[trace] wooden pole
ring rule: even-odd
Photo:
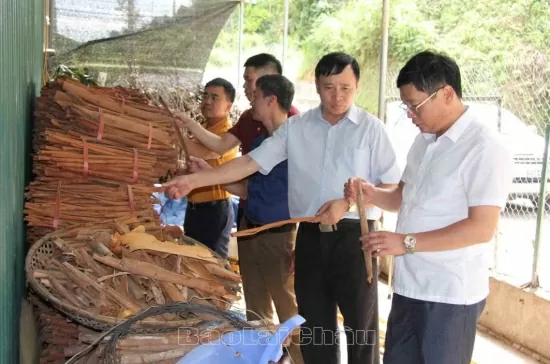
[[[187,149],[183,135],[176,122],[175,117],[174,115],[165,102],[162,98],[163,97],[159,97],[160,102],[162,106],[166,109],[172,118],[173,126],[179,141],[180,145],[181,148],[185,155],[186,168],[187,167],[189,167],[191,163],[188,150]]]

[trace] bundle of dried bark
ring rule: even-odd
[[[79,183],[67,184],[52,182],[45,182],[35,181],[31,182],[25,195],[27,202],[25,206],[26,214],[25,219],[30,226],[63,228],[85,223],[119,219],[132,216],[142,222],[161,223],[151,205],[159,202],[151,196],[154,189],[140,185],[94,184]],[[36,237],[40,238],[44,235]]]
[[[31,293],[28,298],[34,307],[34,311],[39,331],[39,340],[41,344],[40,355],[40,364],[64,364],[67,359],[84,349],[88,345],[80,340],[80,335],[98,335],[99,333],[79,325],[69,320],[56,311],[39,298]]]
[[[39,180],[47,180],[63,178],[85,180],[90,179],[124,183],[154,183],[168,171],[176,167],[177,161],[173,126],[171,118],[159,107],[125,100],[124,96],[115,99],[106,88],[90,88],[72,80],[59,79],[54,83],[46,86],[38,100],[35,112],[36,117],[33,142],[35,163],[33,169]],[[143,95],[143,101],[147,100]]]

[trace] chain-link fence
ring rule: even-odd
[[[481,121],[500,133],[504,143],[514,158],[513,182],[506,209],[502,214],[498,231],[494,241],[494,258],[493,273],[504,276],[517,285],[523,285],[531,282],[535,253],[534,252],[537,228],[537,214],[540,204],[542,215],[542,232],[550,230],[550,196],[541,197],[542,168],[545,149],[545,132],[550,116],[549,73],[548,60],[544,57],[533,54],[521,59],[510,60],[508,65],[498,68],[485,65],[478,65],[474,68],[462,67],[463,99],[476,113]],[[418,131],[399,107],[400,100],[395,83],[398,72],[391,72],[388,78],[389,94],[386,100],[386,122],[390,136],[394,143],[400,166],[404,168],[406,155]],[[550,262],[550,252],[546,247],[549,239],[541,234],[538,254],[543,261]],[[550,288],[550,270],[544,270],[545,263],[540,268],[540,282],[543,287]]]

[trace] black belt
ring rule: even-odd
[[[276,233],[289,232],[294,231],[296,228],[296,224],[286,224],[284,225],[264,230],[258,233],[258,234],[266,232]],[[245,216],[245,220],[247,225],[247,228],[257,228],[267,224],[261,224],[254,221]]]
[[[217,200],[204,202],[195,203],[191,202],[188,201],[187,206],[192,209],[196,209],[204,207],[209,207],[219,205],[225,205],[229,203],[230,203],[230,199],[225,199],[221,200]]]
[[[322,224],[316,223],[302,223],[300,224],[317,226],[318,229],[322,232],[332,232],[340,230],[345,230],[350,228],[354,228],[360,225],[359,219],[344,218],[337,223],[333,225]],[[375,220],[367,220],[367,224],[371,224],[375,222]]]

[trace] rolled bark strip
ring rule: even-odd
[[[182,133],[175,120],[175,116],[166,104],[162,98],[160,96],[159,100],[161,104],[171,117],[173,127],[179,143],[179,145],[184,155],[185,162],[188,167],[191,163],[189,152],[188,152],[186,143]]]
[[[87,275],[81,272],[70,264],[66,262],[62,263],[68,271],[71,271],[72,275],[79,278],[79,282],[83,283],[92,287],[101,293],[105,293],[109,297],[114,300],[118,303],[123,307],[135,313],[140,312],[142,307],[137,306],[132,300],[117,292],[109,287],[105,287],[98,283]]]
[[[105,245],[98,241],[93,239],[89,239],[88,243],[92,248],[94,252],[100,255],[106,256],[111,255],[113,255],[110,249],[105,246]],[[104,275],[106,274],[101,274]]]
[[[122,354],[120,358],[120,364],[146,364],[155,363],[162,360],[177,359],[181,358],[194,349],[198,346],[198,344],[194,345],[185,345],[176,349],[158,353],[144,354]]]
[[[355,187],[357,196],[356,194],[357,207],[360,219],[361,235],[363,236],[369,233],[366,211],[363,199],[363,193],[361,180],[358,179]],[[373,273],[372,258],[371,254],[368,250],[364,250],[364,256],[367,276],[367,280],[369,284],[372,282],[373,277]]]
[[[60,279],[66,279],[67,277],[63,275],[63,274],[59,272],[54,270],[49,270],[37,269],[33,271],[33,275],[34,277],[39,279],[44,278],[54,277]]]
[[[308,217],[296,218],[280,221],[268,224],[266,224],[256,228],[247,229],[235,232],[230,235],[236,237],[240,237],[254,235],[262,231],[281,226],[288,224],[296,224],[302,222],[310,222],[316,217]]]
[[[163,281],[159,281],[159,284],[162,289],[168,297],[172,302],[185,302],[185,298],[175,284]],[[154,258],[154,263],[158,266],[162,266],[162,262],[160,256],[159,258],[158,256]]]
[[[110,257],[100,256],[94,253],[93,258],[98,261],[121,271],[125,271],[144,276],[150,278],[171,283],[180,284],[193,288],[201,290],[217,296],[223,296],[227,294],[225,288],[221,285],[217,283],[196,278],[188,278],[186,277],[149,263],[139,261],[134,259],[125,258],[119,259]]]
[[[69,302],[76,307],[83,308],[84,308],[84,305],[73,296],[65,287],[54,278],[50,276],[49,281],[54,289],[65,299]]]
[[[205,264],[206,269],[212,274],[221,278],[227,279],[232,281],[236,283],[240,283],[241,281],[241,277],[237,274],[228,270],[221,266],[216,264]]]

